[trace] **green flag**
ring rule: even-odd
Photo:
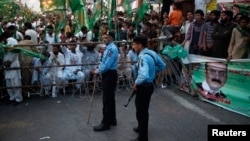
[[[117,8],[116,0],[112,0],[111,3],[111,9],[110,7],[111,12],[111,16],[114,17],[116,14],[116,6]]]
[[[106,5],[105,4],[103,1],[104,0],[100,0],[101,6],[100,4],[101,8],[101,15],[102,17],[104,13],[105,15],[108,11],[109,7]]]
[[[144,18],[144,14],[150,9],[150,5],[149,5],[147,0],[145,1],[144,2],[139,8],[135,17],[134,21],[132,22],[134,22],[136,27],[136,31],[138,31],[138,22],[142,20]],[[138,34],[137,32],[136,34]]]
[[[72,11],[74,12],[81,9],[84,5],[84,4],[82,0],[67,0],[69,1],[69,5]]]
[[[113,18],[116,14],[116,0],[111,0],[111,3],[109,3],[108,20],[108,25],[110,31],[112,28],[112,22]]]
[[[48,58],[39,53],[34,52],[20,47],[15,47],[14,49],[10,50],[11,52],[18,53],[23,53],[23,54],[28,56],[33,57],[44,59],[48,59]]]
[[[28,56],[39,58],[44,59],[49,59],[41,54],[25,49],[21,47],[10,47],[9,45],[1,44],[0,42],[0,57],[4,57],[3,56],[5,52],[10,52],[8,51],[15,53],[22,53]]]
[[[90,29],[89,22],[89,18],[88,16],[86,7],[85,6],[83,7],[79,10],[75,11],[74,14],[76,18],[76,27],[75,34],[78,33],[83,25],[87,27],[87,29]]]
[[[88,28],[86,29],[90,29],[89,22],[89,16],[87,12],[87,8],[86,4],[83,5],[86,5],[82,8],[83,12],[83,16],[84,20],[83,19],[84,23],[84,25]]]
[[[138,10],[137,15],[138,13],[138,20],[142,20],[144,18],[144,14],[150,9],[150,7],[148,3],[143,3]]]
[[[66,11],[62,10],[58,11],[56,11],[58,18],[56,18],[55,31],[55,35],[58,35],[61,30],[62,29],[63,29],[66,24]]]
[[[66,8],[66,0],[54,0],[53,5],[54,5],[54,9],[57,10],[65,10]]]
[[[20,9],[19,5],[18,5],[14,2],[12,2],[12,13],[15,17],[16,15]]]
[[[132,11],[131,5],[129,1],[130,0],[123,0],[122,2],[122,6],[124,9],[127,17],[131,17]]]
[[[26,20],[31,22],[32,21],[31,16],[31,14],[32,16],[31,11],[25,3],[24,10],[25,13],[24,14]]]
[[[101,13],[102,7],[101,2],[96,2],[94,5],[92,15],[90,18],[89,23],[89,29],[93,29],[93,28],[96,23],[101,17]]]
[[[0,26],[0,36],[4,31],[1,25]]]
[[[2,4],[14,2],[14,0],[0,0],[0,4]]]
[[[18,5],[13,1],[15,0],[0,0],[0,14],[4,19],[6,21],[10,20],[15,17],[17,13],[19,13],[20,8],[19,5]]]
[[[4,57],[5,51],[3,47],[3,44],[0,44],[0,59],[2,59]]]

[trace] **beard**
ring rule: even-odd
[[[52,53],[56,54],[54,55],[58,55],[58,52],[57,51]]]
[[[218,22],[218,19],[216,18],[212,19],[209,20],[212,22]]]
[[[228,19],[224,19],[219,21],[222,23],[220,24],[225,25],[228,21]]]
[[[94,47],[96,46],[89,46],[88,45],[87,50],[90,51],[94,50]]]

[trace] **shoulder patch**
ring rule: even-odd
[[[110,49],[107,54],[108,57],[111,57],[113,53],[112,49],[111,51]]]
[[[143,67],[143,59],[141,59],[140,62],[141,67]]]

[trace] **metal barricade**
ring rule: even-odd
[[[176,85],[174,86],[180,87],[181,81],[181,76],[183,72],[182,66],[183,67],[184,66],[181,60],[174,60],[170,58],[159,53],[159,55],[163,58],[167,65],[167,66],[166,70],[158,74],[157,75],[156,80],[156,84],[158,87],[166,81],[166,83],[170,83]],[[28,92],[27,97],[31,96],[33,94],[41,95],[41,85],[24,85],[17,87],[6,87],[4,84],[4,79],[1,79],[1,83],[0,90],[1,94],[0,96],[3,97],[6,95],[6,89],[17,88],[28,88],[29,90],[29,94]],[[80,83],[84,85],[82,85],[82,88],[79,95],[84,94],[89,94],[90,85],[88,85],[95,82],[93,81],[85,81]],[[58,45],[62,45],[83,44],[88,44],[88,42],[85,42],[81,43],[66,43],[48,44],[28,45],[15,45],[19,47],[24,46],[37,46]],[[119,76],[119,81],[122,80],[123,84],[127,84],[128,88],[131,89],[134,81],[133,77],[132,80],[128,80],[124,77]],[[165,38],[158,38],[156,39],[150,39],[152,40],[156,40],[159,42],[158,44],[158,48],[162,49],[163,48],[163,44],[161,44],[162,41],[164,44],[169,42],[169,39]],[[64,84],[56,84],[54,79],[52,84],[49,86],[56,86],[63,87],[64,89],[67,88],[62,85]],[[57,67],[76,66],[74,65],[62,65],[58,66],[47,66],[52,68]],[[0,69],[3,73],[5,69],[3,65],[3,62],[1,62]],[[8,68],[9,70],[12,69],[21,69],[24,67],[20,67],[12,68]],[[101,91],[101,86],[97,86],[99,87],[94,90],[98,91]],[[78,83],[77,82],[72,82],[68,84],[70,85],[74,85]],[[97,83],[101,84],[101,79],[96,79]],[[72,92],[72,96],[75,96],[76,92]],[[35,67],[31,66],[30,65],[29,69],[33,69]],[[115,43],[120,43],[124,41],[118,41]],[[96,63],[94,64],[89,64],[88,62],[88,65],[96,65]],[[187,78],[185,78],[186,80],[184,81],[189,82]],[[87,64],[79,64],[83,66]],[[66,94],[66,91],[63,91],[64,94]],[[95,42],[97,44],[102,42]],[[123,87],[122,85],[121,87],[117,89],[119,89]],[[124,62],[127,63],[132,63],[130,62]],[[130,43],[132,42],[128,42],[126,43]],[[43,66],[40,67],[43,68]]]

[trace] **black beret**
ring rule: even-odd
[[[107,34],[108,35],[112,37],[114,40],[115,38],[115,33],[111,31],[108,31]]]
[[[147,40],[148,40],[146,37],[142,36],[137,36],[133,38],[133,42],[142,44],[145,48],[147,44]]]

